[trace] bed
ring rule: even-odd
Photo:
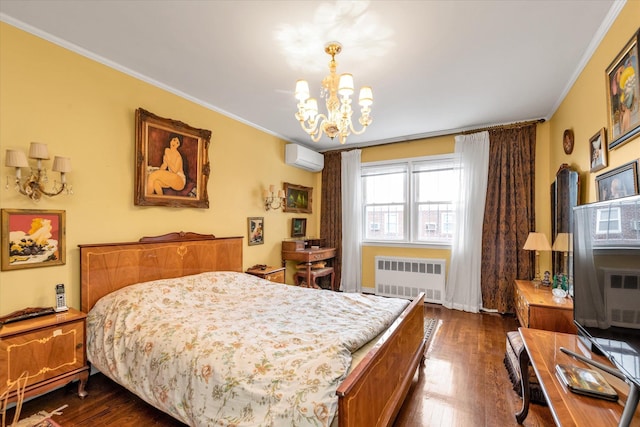
[[[257,320],[259,325],[282,323],[291,327],[290,318],[299,321],[309,307],[317,305],[323,307],[324,299],[343,301],[361,296],[293,287],[274,283],[242,273],[242,237],[219,238],[191,233],[171,233],[166,235],[128,243],[80,245],[82,311],[89,313],[87,325],[87,344],[90,361],[106,375],[128,388],[153,405],[188,424],[208,424],[211,418],[198,419],[198,414],[185,417],[175,407],[191,410],[197,405],[190,383],[197,380],[213,384],[216,370],[229,360],[213,364],[213,369],[199,367],[191,369],[170,367],[175,355],[165,351],[155,356],[153,365],[168,369],[196,372],[200,378],[180,379],[172,374],[156,376],[168,379],[166,384],[157,385],[153,374],[141,371],[134,361],[119,361],[124,364],[110,374],[113,363],[93,353],[92,342],[113,344],[113,337],[104,336],[104,330],[116,324],[126,324],[131,321],[116,313],[115,320],[106,321],[99,310],[128,301],[135,304],[154,293],[165,293],[154,303],[163,309],[184,299],[202,305],[203,298],[181,298],[185,291],[177,286],[186,286],[190,290],[214,291],[219,295],[232,294],[236,302],[230,312],[241,317],[228,319],[231,324],[212,321],[217,327],[208,329],[214,337],[225,334],[254,333],[249,336],[238,336],[238,343],[256,342],[256,335],[283,335],[270,329],[248,328],[245,320],[263,311],[261,307],[281,305],[289,314],[278,313],[278,321]],[[278,413],[273,402],[281,399],[280,390],[271,393],[263,387],[253,403],[246,403],[233,414],[219,420],[224,425],[303,425],[386,426],[391,424],[402,404],[418,367],[424,359],[423,302],[421,295],[409,303],[382,308],[376,303],[365,309],[399,312],[399,316],[383,321],[388,326],[365,347],[366,351],[356,366],[346,370],[351,363],[352,355],[345,352],[343,345],[323,363],[303,369],[300,364],[317,357],[305,355],[296,359],[297,365],[287,372],[291,376],[299,376],[313,386],[295,394],[297,400],[291,421]],[[214,385],[206,392],[233,402],[239,395],[229,389],[227,377],[226,388]],[[292,296],[293,302],[271,304],[282,289]],[[251,418],[257,406],[267,407],[271,417]],[[173,328],[163,324],[162,310],[149,324],[158,324],[165,333]],[[334,388],[325,391],[322,378],[307,376],[309,372],[320,372]],[[269,370],[272,359],[263,357],[263,364],[253,363],[257,370]],[[146,350],[156,350],[147,346],[127,353],[132,357],[143,357]],[[319,400],[317,395],[306,391],[317,388],[323,395],[332,394],[328,402]],[[167,405],[159,404],[147,396],[151,394],[164,396]],[[126,378],[143,378],[137,385],[124,384],[122,374]],[[215,309],[219,297],[206,296],[207,304]],[[177,398],[171,394],[176,390],[185,390],[192,394]],[[360,331],[348,336],[345,340],[363,339]],[[198,347],[203,337],[199,337],[186,347]],[[366,299],[348,303],[368,305]],[[267,344],[254,344],[255,349],[267,348]],[[272,379],[273,384],[284,384],[282,379]],[[189,334],[181,330],[174,330],[175,335]],[[174,348],[174,354],[186,351],[182,348]],[[303,351],[297,348],[291,351],[299,356]],[[256,374],[247,375],[252,385]],[[189,358],[197,362],[201,356],[195,355]],[[313,327],[321,330],[327,326],[318,324]],[[250,289],[248,294],[240,294],[241,289]],[[350,346],[359,347],[361,343],[354,341]],[[232,331],[234,322],[242,324]],[[107,353],[121,352],[112,348]],[[181,285],[171,279],[180,278]],[[308,319],[301,324],[311,324]],[[365,329],[374,327],[367,323]],[[165,395],[156,391],[165,390]]]

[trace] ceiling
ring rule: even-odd
[[[363,135],[349,135],[346,146],[365,146],[448,134],[482,127],[551,117],[625,2],[610,0],[405,1],[337,2],[303,1],[104,0],[98,1],[57,0],[1,0],[0,9],[1,20],[281,138],[321,151],[343,147],[325,137],[314,144],[295,119],[296,103],[293,94],[296,79],[308,79],[311,91],[320,91],[320,81],[328,72],[329,56],[323,52],[325,43],[337,39],[344,47],[337,57],[338,73],[352,72],[356,87],[369,84],[373,89],[372,123]],[[189,117],[170,117],[189,123]]]

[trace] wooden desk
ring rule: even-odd
[[[617,426],[623,411],[623,405],[620,400],[625,401],[629,391],[628,386],[618,379],[600,370],[607,380],[617,391],[621,399],[617,402],[612,402],[602,399],[579,395],[570,391],[559,379],[555,372],[556,363],[569,364],[591,369],[595,368],[560,351],[560,347],[564,347],[579,354],[608,366],[613,366],[606,358],[595,355],[589,351],[576,335],[526,328],[519,328],[526,350],[521,353],[520,362],[521,372],[526,372],[527,363],[531,362],[557,426]],[[528,375],[521,375],[523,395],[523,408],[516,416],[516,420],[521,424],[527,416],[529,403],[529,392]],[[633,425],[640,425],[640,411],[636,411],[633,421]]]
[[[282,250],[281,256],[283,261],[283,266],[285,266],[286,261],[294,261],[301,262],[306,264],[306,271],[307,283],[310,283],[309,279],[311,272],[311,265],[315,262],[334,258],[336,255],[336,248],[319,248],[317,249]]]
[[[575,334],[577,330],[573,322],[573,302],[571,298],[560,298],[554,297],[550,287],[542,286],[535,288],[532,282],[527,280],[515,280],[515,297],[516,313],[521,326],[530,328]]]

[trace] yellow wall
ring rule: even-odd
[[[290,234],[291,217],[307,217],[309,235],[319,235],[320,174],[307,172],[284,164],[284,141],[17,29],[0,22],[0,147],[3,181],[15,171],[4,166],[5,150],[10,147],[28,151],[30,141],[47,142],[51,155],[71,156],[73,171],[67,175],[73,186],[74,196],[62,195],[35,203],[12,190],[0,186],[0,207],[12,209],[53,209],[66,211],[67,260],[65,265],[0,272],[0,315],[29,306],[51,306],[55,304],[54,289],[56,283],[66,283],[68,305],[78,308],[80,299],[78,244],[133,241],[141,237],[163,234],[174,231],[186,231],[229,236],[247,236],[247,217],[262,216],[265,220],[265,245],[244,246],[244,268],[259,263],[280,265],[280,242]],[[138,207],[133,204],[134,180],[135,110],[140,107],[162,117],[180,120],[194,127],[212,130],[209,156],[211,171],[208,186],[210,209],[154,207]],[[281,186],[284,181],[314,188],[313,215],[291,214],[264,210],[261,200],[262,190],[270,184]],[[45,164],[50,171],[51,160]]]
[[[68,175],[76,194],[43,200],[37,204],[0,186],[0,207],[15,209],[63,209],[67,216],[67,264],[60,266],[0,272],[0,315],[28,306],[54,305],[54,284],[66,283],[69,305],[79,308],[79,273],[78,244],[136,240],[140,237],[182,230],[226,236],[247,236],[247,216],[265,216],[265,245],[244,247],[244,268],[260,262],[278,266],[280,259],[280,242],[290,234],[290,218],[301,216],[263,210],[260,193],[267,185],[288,182],[314,187],[314,213],[308,216],[308,235],[319,235],[320,174],[312,174],[283,164],[284,141],[14,28],[0,22],[0,150],[3,159],[6,148],[28,149],[29,141],[47,142],[51,153],[71,156],[74,170]],[[640,138],[636,138],[609,153],[609,168],[589,174],[588,139],[602,127],[607,127],[606,112],[605,70],[639,25],[640,1],[629,1],[557,111],[549,121],[538,126],[536,157],[536,229],[550,235],[550,212],[549,187],[561,163],[568,163],[581,171],[582,203],[595,201],[595,176],[640,156]],[[212,167],[208,188],[210,209],[147,207],[133,206],[135,127],[134,112],[138,106],[163,117],[181,120],[194,127],[209,129],[213,133],[209,155]],[[448,153],[453,152],[454,136],[445,136],[363,149],[362,162]],[[449,249],[388,248],[375,246],[363,248],[363,287],[373,287],[373,256],[382,255],[449,259]],[[561,147],[562,132],[569,127],[574,130],[576,146],[572,155],[566,156]],[[550,255],[542,253],[541,270],[550,268]],[[4,176],[14,172],[4,167]]]
[[[606,93],[606,70],[631,37],[640,27],[640,1],[628,1],[609,31],[606,35],[556,112],[550,121],[550,167],[548,171],[550,183],[561,163],[567,163],[580,171],[581,203],[596,202],[595,177],[612,169],[640,157],[640,141],[638,137],[608,152],[608,168],[590,174],[590,162],[589,139],[604,127],[608,130]],[[572,155],[565,155],[562,146],[562,136],[565,129],[573,129],[575,138],[575,147]]]
[[[537,126],[535,191],[536,209],[536,230],[543,232],[551,238],[550,187],[561,164],[566,163],[580,171],[581,203],[596,202],[595,185],[595,176],[640,157],[640,136],[609,153],[609,167],[593,174],[589,173],[590,165],[588,140],[603,127],[608,127],[607,122],[605,70],[639,26],[640,1],[629,1],[625,6],[579,77],[551,119]],[[454,136],[443,136],[404,143],[365,148],[362,152],[362,162],[375,161],[450,153],[454,151]],[[374,256],[379,255],[433,258],[446,258],[448,267],[450,256],[450,249],[430,249],[369,246],[363,248],[363,287],[374,287]],[[572,155],[565,155],[562,146],[562,135],[566,128],[573,129],[576,143]],[[551,256],[549,252],[542,252],[540,258],[540,271],[551,270]]]

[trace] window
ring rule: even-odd
[[[597,209],[597,223],[596,232],[597,234],[620,233],[621,231],[621,225],[620,208],[616,207],[612,207],[607,209]]]
[[[375,242],[395,242],[429,244],[450,244],[455,226],[455,214],[453,210],[453,198],[456,193],[457,186],[453,155],[416,158],[389,162],[364,163],[362,167],[363,215],[364,241]]]

